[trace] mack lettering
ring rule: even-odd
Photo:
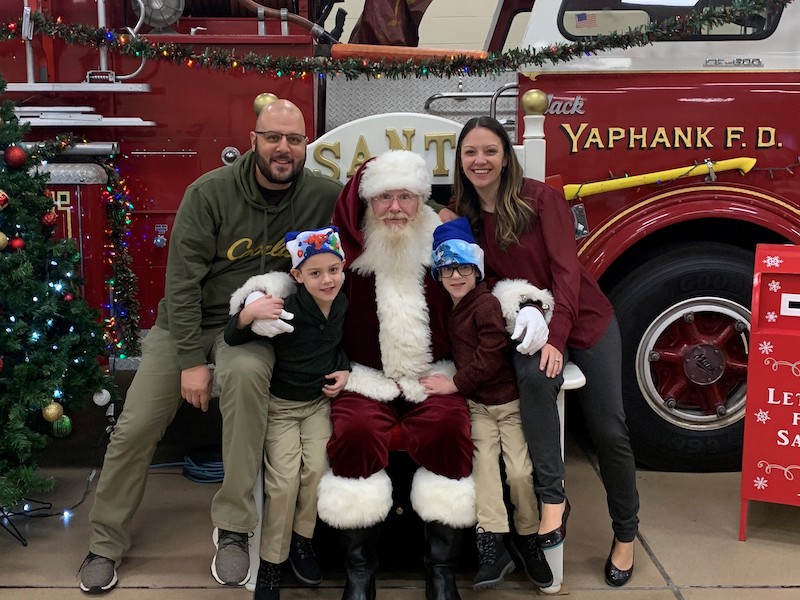
[[[580,94],[573,97],[555,96],[549,93],[548,98],[548,108],[544,114],[552,114],[567,115],[578,114],[583,115],[585,112],[583,108],[584,104],[584,99]]]

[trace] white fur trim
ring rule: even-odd
[[[421,466],[416,472],[413,478],[410,497],[412,506],[423,521],[428,522],[436,521],[455,528],[462,528],[474,526],[477,522],[475,499],[475,486],[474,479],[470,476],[460,479],[453,479],[435,474]]]
[[[397,383],[400,387],[406,400],[413,403],[420,403],[427,399],[427,395],[425,389],[416,378],[409,377],[399,377]]]
[[[383,224],[366,222],[364,252],[353,262],[352,271],[362,275],[374,274],[377,311],[379,326],[379,342],[384,375],[398,382],[402,378],[417,379],[427,371],[432,361],[430,321],[424,286],[424,280],[431,263],[431,248],[434,228],[441,222],[435,212],[428,206],[421,206],[415,220],[408,223],[399,238],[387,231]],[[408,389],[416,396],[412,385]]]
[[[520,309],[520,304],[529,300],[541,302],[544,308],[544,319],[548,324],[553,314],[554,299],[551,293],[547,290],[540,289],[522,279],[506,279],[498,282],[492,290],[493,295],[499,300],[509,333],[513,333],[516,319]]]
[[[433,364],[425,375],[440,374],[452,379],[456,373],[456,369],[454,363],[449,360],[440,360]]]
[[[317,507],[319,517],[324,522],[337,529],[349,529],[369,527],[385,520],[392,506],[392,486],[390,478],[383,469],[366,478],[351,478],[336,476],[330,469],[320,480],[317,491],[318,500]]]
[[[234,292],[230,299],[229,314],[233,315],[239,312],[243,308],[246,298],[253,292],[259,291],[276,296],[281,298],[285,298],[296,291],[296,284],[291,275],[285,272],[274,271],[268,273],[250,277],[239,289]]]
[[[373,198],[386,191],[404,189],[421,196],[424,203],[431,195],[431,175],[424,158],[413,152],[402,150],[384,152],[374,160],[366,164],[360,180],[359,191],[361,198],[368,200]]]
[[[395,381],[386,377],[381,371],[361,365],[356,363],[352,363],[352,369],[346,385],[344,389],[348,391],[356,392],[375,400],[383,402],[388,402],[398,397],[401,392]]]

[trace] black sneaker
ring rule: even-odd
[[[255,585],[254,600],[279,600],[280,596],[280,581],[281,569],[280,565],[263,560],[260,560],[256,583]]]
[[[537,534],[523,535],[512,535],[511,545],[512,549],[522,565],[530,581],[539,588],[545,588],[553,585],[553,575],[550,567],[545,557],[543,550],[537,542]]]
[[[211,571],[214,578],[218,583],[225,585],[242,586],[250,579],[250,560],[248,542],[250,536],[246,533],[240,533],[214,528],[213,540],[217,548],[211,567]]]
[[[479,559],[479,566],[472,586],[476,589],[489,588],[501,583],[506,575],[514,570],[515,565],[502,540],[503,534],[486,532],[480,527],[476,536]]]
[[[322,580],[322,575],[320,567],[316,558],[311,539],[302,536],[293,531],[290,546],[289,561],[294,573],[299,580],[309,585],[319,585]]]
[[[116,572],[115,561],[99,555],[89,552],[79,569],[80,577],[80,589],[87,594],[100,594],[108,591],[114,588],[118,581]]]

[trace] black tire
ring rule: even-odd
[[[743,438],[744,395],[746,376],[747,348],[749,341],[749,309],[751,301],[754,254],[746,250],[722,243],[692,243],[668,248],[630,273],[609,293],[621,328],[623,359],[623,396],[633,450],[639,464],[653,469],[673,471],[727,471],[740,469]],[[697,342],[697,330],[706,327],[720,329],[726,326],[735,328],[726,345],[719,348]],[[680,354],[688,341],[717,360],[715,374],[691,370],[706,356]],[[698,381],[698,374],[709,378],[719,375],[719,381]],[[679,355],[670,362],[668,355],[674,348]]]

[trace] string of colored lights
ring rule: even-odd
[[[137,278],[131,269],[132,259],[129,252],[128,241],[130,235],[131,215],[134,209],[130,193],[112,157],[96,159],[107,175],[107,182],[102,194],[107,216],[107,225],[105,231],[104,256],[110,275],[106,282],[111,293],[109,303],[105,305],[104,328],[107,346],[110,354],[119,358],[140,354],[138,283]],[[30,151],[31,158],[41,161],[49,160],[78,143],[86,143],[87,139],[68,133],[38,144]]]

